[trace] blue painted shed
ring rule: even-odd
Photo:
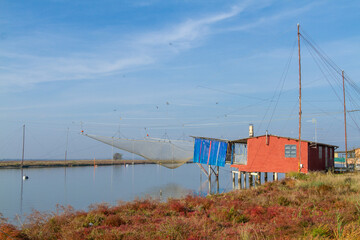
[[[224,167],[227,157],[228,148],[229,144],[228,145],[228,140],[215,139],[198,137],[193,137],[195,138],[194,151],[194,155],[193,160],[195,163],[208,164],[206,165],[219,166]]]

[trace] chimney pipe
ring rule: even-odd
[[[269,145],[269,139],[268,134],[268,130],[266,130],[266,145]]]
[[[249,127],[249,137],[254,137],[254,128],[253,124],[250,124]]]

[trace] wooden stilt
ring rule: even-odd
[[[253,177],[252,173],[249,173],[249,188],[252,188],[253,186]]]
[[[211,195],[212,194],[211,189],[211,181],[208,181],[209,185],[207,186],[209,187],[208,194]]]
[[[261,172],[258,172],[256,176],[256,185],[261,185]]]
[[[241,176],[242,172],[238,172],[238,189],[241,189]]]
[[[232,171],[232,179],[233,189],[235,189],[235,173],[236,172]]]
[[[208,174],[209,172],[208,177],[209,182],[211,182],[211,173],[212,175],[211,171],[211,167],[212,166],[208,165]]]
[[[273,176],[275,182],[276,181],[278,180],[278,173],[275,172]]]
[[[242,187],[241,185],[242,189],[246,189],[246,172],[242,172]]]
[[[242,172],[240,172],[238,180],[239,188],[242,189],[243,189],[243,179],[242,181],[244,173]]]
[[[268,180],[268,173],[266,171],[264,174],[264,182],[265,184]]]
[[[248,183],[249,180],[248,179],[248,173],[246,172],[244,172],[244,185],[246,190]]]

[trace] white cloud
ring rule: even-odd
[[[274,22],[287,18],[292,17],[292,18],[312,9],[320,4],[319,2],[313,2],[303,7],[292,10],[290,10],[282,11],[276,14],[269,16],[261,17],[259,18],[255,21],[245,24],[224,29],[222,30],[225,31],[243,31],[255,28],[263,25],[266,24],[268,25]]]
[[[209,34],[209,30],[210,26],[217,23],[233,17],[244,11],[248,4],[242,4],[237,6],[233,6],[230,11],[219,13],[201,18],[195,19],[190,19],[186,21],[175,26],[165,30],[147,34],[143,36],[139,39],[139,43],[147,45],[156,45],[171,44],[175,43],[179,46],[185,47],[189,47],[191,42],[205,36],[205,35]]]
[[[99,77],[110,74],[113,74],[122,70],[131,68],[137,66],[147,65],[153,62],[153,59],[149,56],[144,55],[142,56],[119,57],[114,59],[114,57],[105,54],[96,56],[91,58],[83,57],[46,57],[12,54],[0,53],[0,56],[12,59],[14,63],[1,66],[2,72],[0,86],[25,86],[42,82],[60,81],[69,80],[75,80]]]
[[[93,78],[119,73],[121,71],[151,64],[159,60],[159,51],[164,50],[161,45],[168,48],[168,43],[176,43],[176,51],[183,49],[189,48],[194,41],[201,38],[208,33],[211,26],[212,25],[235,16],[241,12],[246,8],[246,4],[241,5],[232,7],[229,11],[206,16],[202,18],[187,20],[175,26],[171,26],[164,30],[136,36],[126,36],[127,41],[119,43],[119,41],[107,42],[100,38],[103,44],[97,45],[88,45],[86,39],[79,39],[75,41],[68,36],[60,37],[61,33],[55,34],[50,34],[44,31],[43,35],[36,33],[34,36],[22,37],[17,40],[19,44],[13,42],[8,52],[4,51],[0,52],[0,56],[8,61],[0,67],[2,69],[0,86],[5,87],[22,87],[43,82],[74,80]],[[51,49],[59,43],[59,50],[44,56],[30,53],[35,49],[29,49],[28,42],[42,41],[40,45],[48,44]],[[78,51],[65,47],[62,52],[61,46],[64,41],[69,45],[74,44],[80,47]],[[81,46],[86,43],[86,50]],[[46,47],[40,51],[46,51]]]

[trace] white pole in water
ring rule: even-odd
[[[64,158],[65,164],[66,167],[67,155],[68,141],[69,128],[67,128],[66,144],[65,155],[65,160]]]
[[[25,123],[23,126],[23,140],[22,151],[22,155],[21,168],[23,168],[24,156],[25,142]]]

